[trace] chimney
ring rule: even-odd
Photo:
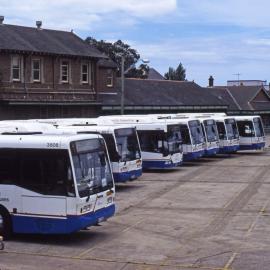
[[[3,25],[4,20],[4,16],[0,16],[0,25]]]
[[[36,21],[36,25],[38,29],[41,29],[42,23],[42,21]]]
[[[212,75],[209,77],[209,87],[213,87],[214,85],[214,79]]]

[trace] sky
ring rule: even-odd
[[[72,30],[83,39],[89,36],[113,42],[120,39],[138,51],[142,59],[149,59],[150,65],[163,75],[170,67],[176,68],[180,61],[186,69],[187,79],[194,81],[202,86],[207,86],[210,74],[215,78],[215,85],[225,85],[228,80],[237,80],[237,73],[241,74],[239,79],[252,79],[269,80],[270,46],[270,0],[119,0],[115,1],[109,0],[14,0],[0,0],[0,15],[5,16],[5,23],[29,26],[35,26],[35,21],[42,20],[43,28],[58,29],[70,31]]]

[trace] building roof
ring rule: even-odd
[[[130,79],[125,79],[125,105],[128,106],[226,106],[228,105],[225,100],[221,100],[209,91],[204,91],[202,87],[193,82],[187,81],[179,81],[157,80],[135,79],[128,78]],[[116,88],[118,92],[116,94],[106,95],[102,95],[101,97],[103,105],[111,106],[120,104],[121,79],[118,79]]]
[[[107,58],[102,53],[92,46],[88,44],[72,32],[53,30],[41,29],[30,27],[2,24],[0,27],[0,51],[8,51],[28,53],[38,53],[55,55],[74,56],[86,57],[103,58]]]
[[[230,87],[226,87],[231,94],[235,99],[239,105],[242,111],[243,110],[254,110],[254,109],[251,103],[253,99],[257,96],[260,91],[264,91],[267,96],[268,96],[262,86],[232,86]],[[270,98],[269,100],[269,110],[270,108]]]
[[[117,69],[118,67],[117,65],[113,60],[109,59],[100,59],[98,62],[98,66],[101,68],[106,68]]]
[[[211,94],[215,96],[215,97],[223,102],[228,105],[228,110],[240,110],[241,108],[237,102],[234,97],[228,90],[226,87],[222,88],[208,87],[209,88],[204,88],[204,91],[208,91],[210,95]]]
[[[150,68],[148,74],[148,78],[146,79],[157,80],[165,80],[165,79],[158,71],[153,68]]]

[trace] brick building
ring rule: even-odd
[[[4,24],[4,17],[0,16],[0,119],[4,119],[62,117],[86,117],[96,115],[100,113],[101,105],[98,101],[97,92],[109,92],[114,86],[115,77],[114,72],[115,66],[107,60],[103,54],[93,47],[86,43],[72,32],[49,30],[42,28],[41,22],[36,22],[36,28],[11,25]]]

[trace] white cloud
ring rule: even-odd
[[[24,25],[33,25],[33,21],[38,20],[43,20],[46,27],[59,29],[60,28],[69,29],[74,28],[78,30],[85,30],[93,27],[93,25],[100,24],[113,14],[115,21],[119,20],[119,23],[127,25],[133,24],[141,18],[145,19],[150,18],[154,18],[158,16],[163,16],[176,10],[177,6],[176,0],[120,0],[116,1],[106,0],[52,0],[41,1],[31,0],[22,1],[19,5],[17,0],[0,0],[0,5],[1,15],[5,15],[7,23],[17,23],[19,22]]]
[[[269,18],[270,0],[262,0],[258,1],[252,0],[227,0],[223,1],[219,0],[205,0],[201,1],[197,0],[187,0],[183,1],[180,9],[181,15],[184,20],[190,21],[194,21],[202,23],[207,23],[226,24],[251,27],[269,27]]]

